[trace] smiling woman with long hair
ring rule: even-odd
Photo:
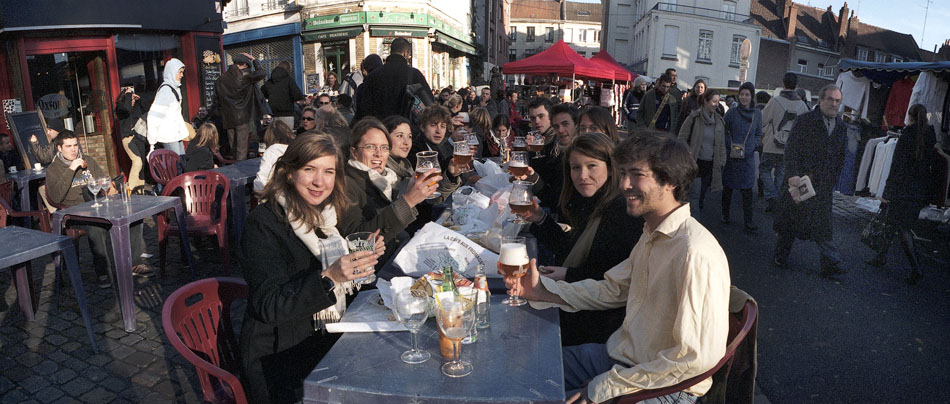
[[[347,296],[355,290],[352,280],[369,274],[386,248],[378,237],[375,253],[363,251],[347,254],[346,244],[337,228],[338,216],[348,209],[341,153],[330,136],[323,134],[306,134],[295,139],[274,166],[273,175],[264,190],[263,203],[255,208],[248,217],[238,252],[249,291],[247,307],[244,315],[240,346],[243,369],[243,382],[251,403],[282,403],[300,401],[303,380],[340,335],[318,332],[326,323],[338,321],[345,308]]]
[[[558,204],[560,217],[556,219],[546,214],[535,204],[525,219],[533,223],[530,231],[537,237],[539,242],[554,253],[557,266],[547,266],[548,276],[558,280],[573,282],[585,279],[602,280],[605,272],[627,258],[642,232],[643,220],[626,214],[626,205],[621,195],[617,168],[612,155],[615,144],[608,136],[600,133],[587,133],[576,137],[564,152],[563,176],[564,183]],[[605,311],[578,313],[561,313],[562,346],[577,345],[585,343],[604,343],[611,333],[620,327],[624,314],[624,308]],[[571,228],[565,232],[557,222],[567,223]]]

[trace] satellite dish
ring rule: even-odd
[[[751,54],[751,41],[747,38],[742,41],[740,46],[739,55],[743,61],[748,60]]]

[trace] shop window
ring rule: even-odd
[[[293,42],[289,39],[277,39],[237,44],[225,48],[227,61],[226,66],[229,67],[232,63],[233,57],[242,53],[248,53],[255,57],[262,67],[269,75],[272,70],[277,67],[278,63],[285,61],[291,65],[291,69],[290,73],[294,75],[294,61]]]
[[[187,64],[195,62],[183,60],[181,49],[181,39],[176,35],[161,35],[121,34],[115,36],[116,59],[118,66],[120,86],[135,86],[137,93],[154,93],[163,82],[162,69],[164,62],[173,57],[178,58]]]
[[[527,26],[526,42],[534,42],[535,40],[535,27],[531,26],[529,26],[528,28]]]
[[[713,32],[706,30],[700,30],[697,57],[697,61],[711,62],[711,55],[713,36]]]

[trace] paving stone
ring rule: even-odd
[[[132,382],[136,384],[148,387],[152,387],[153,386],[164,378],[163,376],[156,375],[148,371],[144,371],[139,373],[132,377]]]
[[[3,353],[1,354],[0,355],[0,370],[6,370],[11,368],[17,365],[16,361],[9,357],[4,353]]]
[[[84,377],[79,376],[73,379],[66,383],[61,386],[62,390],[69,394],[69,395],[77,397],[87,392],[95,386],[94,382]]]
[[[0,376],[0,397],[2,397],[4,392],[15,388],[16,386],[11,380],[3,376]]]
[[[59,334],[52,334],[45,337],[46,341],[52,345],[59,347],[65,343],[71,340]]]
[[[43,356],[35,352],[30,351],[24,353],[17,357],[17,362],[23,366],[29,367],[33,367],[43,361]]]
[[[118,339],[127,334],[124,330],[114,329],[106,332],[105,331],[105,336],[110,339]]]
[[[121,378],[119,377],[110,376],[98,382],[98,385],[106,388],[111,391],[116,392],[120,392],[128,388],[130,385],[128,378],[124,377]]]
[[[112,349],[110,353],[113,358],[118,359],[124,359],[137,351],[135,349],[124,345],[120,345]]]
[[[134,348],[140,351],[145,352],[152,352],[158,349],[163,347],[162,343],[160,342],[149,340],[144,340],[134,345]],[[162,354],[158,352],[154,352],[157,356]]]
[[[90,380],[97,381],[101,380],[109,376],[109,373],[101,368],[95,367],[92,367],[81,373],[86,377],[90,379]]]
[[[28,368],[30,367],[18,366],[4,372],[3,375],[7,377],[11,380],[15,382],[20,382],[35,374]]]
[[[158,359],[156,356],[148,353],[140,352],[135,352],[130,355],[124,359],[124,361],[135,366],[139,368],[143,368],[147,367]]]
[[[130,346],[144,339],[142,336],[134,334],[129,334],[124,337],[120,338],[119,341],[121,344],[130,345]]]
[[[63,391],[56,387],[52,386],[48,386],[37,393],[34,398],[44,403],[50,403],[55,402],[64,395]]]
[[[88,363],[85,360],[75,359],[64,361],[63,366],[78,372],[89,367]]]
[[[28,351],[26,347],[21,344],[13,344],[3,348],[4,350],[4,354],[8,357],[14,358]],[[15,336],[9,340],[13,341],[19,341],[25,338]]]
[[[102,387],[96,387],[96,388],[88,392],[80,397],[81,400],[92,403],[102,403],[111,402],[116,396],[115,394],[109,391]]]
[[[33,367],[33,371],[41,375],[49,375],[59,370],[59,366],[54,362],[50,360],[46,360],[38,365]]]
[[[173,398],[175,394],[176,389],[174,384],[169,380],[164,380],[157,384],[152,387],[153,391],[154,391],[168,398]]]
[[[60,362],[60,363],[68,359],[69,359],[69,355],[62,351],[56,351],[47,355],[46,357],[51,360],[55,362]]]
[[[82,346],[82,344],[78,342],[74,341],[72,341],[65,343],[59,347],[65,352],[72,352],[76,350]]]
[[[114,361],[105,366],[105,369],[114,374],[119,376],[128,378],[134,375],[139,370],[134,366],[121,361]]]
[[[40,390],[48,385],[48,383],[44,377],[37,375],[33,375],[22,381],[18,384],[22,387],[27,391],[34,394]]]
[[[78,375],[76,371],[68,368],[63,368],[49,376],[50,382],[59,385],[64,384]]]
[[[21,403],[26,401],[30,398],[24,391],[17,389],[3,393],[5,394],[2,396],[3,402],[16,403]]]
[[[112,358],[104,354],[101,353],[88,358],[86,360],[90,365],[95,366],[101,367],[107,364],[112,361]]]

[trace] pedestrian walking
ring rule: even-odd
[[[166,149],[171,150],[180,155],[185,153],[182,141],[190,136],[189,124],[185,122],[181,112],[181,92],[180,87],[184,72],[184,64],[176,58],[171,58],[165,65],[163,72],[163,80],[148,111],[147,118],[147,138],[150,145],[150,152],[158,142]]]
[[[763,194],[767,202],[766,213],[774,210],[779,190],[783,189],[785,169],[784,154],[789,134],[796,117],[808,112],[808,107],[796,92],[797,82],[797,75],[789,72],[783,78],[783,89],[778,96],[771,99],[766,105],[762,112],[763,126],[762,153],[759,169],[759,176],[762,182]]]
[[[738,95],[739,103],[738,107],[729,110],[724,117],[725,127],[725,138],[728,151],[728,158],[723,169],[722,180],[723,184],[722,203],[722,223],[731,223],[731,203],[734,190],[739,190],[742,200],[744,230],[753,234],[758,229],[753,220],[755,196],[753,192],[756,170],[754,151],[761,142],[762,130],[762,115],[760,110],[755,107],[754,97],[755,91],[753,83],[747,82],[740,86]]]
[[[262,100],[257,99],[257,92],[256,83],[266,78],[266,73],[256,59],[249,54],[244,53],[233,57],[233,64],[215,83],[216,95],[224,129],[227,133],[228,142],[236,160],[245,160],[248,156],[248,140],[253,135],[256,139],[257,125],[261,113],[259,105]]]
[[[294,120],[296,111],[295,104],[301,101],[305,98],[302,92],[297,84],[290,75],[291,70],[289,62],[281,61],[278,65],[271,73],[271,77],[261,86],[261,90],[269,105],[275,119],[283,121],[289,127],[294,127]]]
[[[707,91],[700,97],[701,107],[693,112],[685,119],[677,138],[686,143],[698,167],[698,174],[690,190],[690,206],[692,215],[696,217],[704,208],[704,202],[707,191],[720,192],[722,188],[722,171],[727,159],[727,150],[725,136],[725,123],[722,117],[716,112],[719,105],[720,95],[717,90],[712,89]]]

